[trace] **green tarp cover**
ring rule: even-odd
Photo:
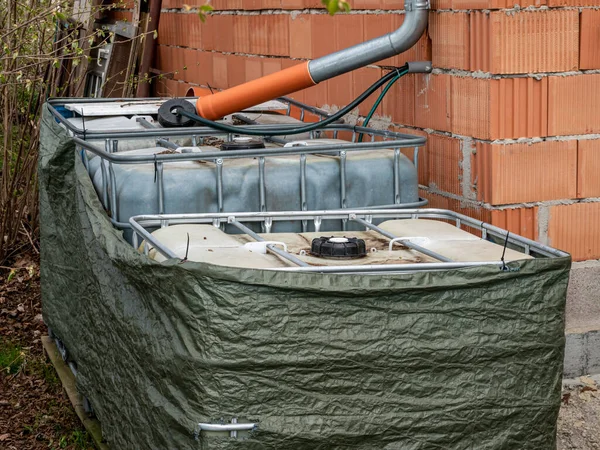
[[[218,267],[202,263],[170,261],[159,264],[136,252],[111,225],[70,138],[45,109],[42,125],[39,174],[42,218],[42,269],[43,317],[49,327],[63,341],[78,368],[77,386],[94,406],[108,444],[114,449],[339,449],[553,449],[560,400],[564,339],[564,313],[570,258],[530,260],[511,264],[511,272],[488,267],[399,275],[321,275]],[[259,427],[245,439],[193,434],[199,422],[231,421],[256,421]]]

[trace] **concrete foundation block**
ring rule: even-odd
[[[579,332],[566,332],[566,343],[563,376],[565,378],[573,378],[588,374],[600,374],[600,330],[590,330]]]
[[[571,378],[589,374],[600,374],[600,261],[586,261],[573,264],[571,272],[567,297],[566,314],[566,342],[564,366],[564,378]]]
[[[600,330],[600,261],[589,261],[573,263],[571,271],[567,296],[566,315],[566,330]]]

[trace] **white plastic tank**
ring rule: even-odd
[[[433,263],[440,262],[434,258],[407,247],[400,242],[390,244],[391,240],[374,231],[339,232],[281,233],[259,234],[266,242],[262,243],[245,234],[228,234],[211,225],[184,224],[165,227],[151,233],[161,244],[182,259],[187,255],[189,261],[206,262],[217,265],[244,268],[266,268],[294,267],[293,263],[265,249],[267,242],[283,249],[310,266],[374,265]],[[479,262],[500,261],[503,254],[506,262],[533,258],[528,255],[485,240],[445,222],[425,219],[387,220],[378,226],[396,236],[457,262]],[[364,241],[363,255],[352,254],[348,256],[334,257],[314,252],[313,240],[323,238],[337,245],[345,245],[354,238]],[[167,258],[150,246],[149,256],[158,261],[163,261]]]

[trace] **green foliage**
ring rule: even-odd
[[[0,234],[0,265],[26,246],[36,246],[38,232],[37,171],[38,122],[42,103],[48,96],[69,95],[70,90],[83,81],[77,66],[88,60],[87,47],[94,44],[96,36],[84,41],[77,25],[70,17],[72,12],[72,2],[68,0],[38,0],[30,2],[23,2],[16,0],[2,0],[0,4]]]
[[[49,448],[53,450],[63,449],[84,450],[91,450],[95,448],[94,443],[91,437],[86,431],[76,430],[68,434],[62,434],[59,438],[57,442],[50,442]]]
[[[213,11],[214,11],[214,7],[212,6],[207,2],[207,3],[203,5],[198,8],[197,13],[200,19],[203,24],[206,20],[208,12],[209,13]],[[187,4],[182,5],[186,11],[189,11],[193,9],[193,7]]]
[[[22,348],[0,337],[0,370],[6,374],[15,374],[19,372],[25,360],[25,354],[22,349]]]
[[[37,232],[37,184],[36,173],[38,137],[37,124],[41,103],[49,91],[49,86],[55,84],[53,67],[60,67],[58,50],[67,45],[54,41],[55,31],[67,13],[62,8],[62,1],[42,0],[34,2],[19,2],[15,0],[5,0],[0,3],[0,171],[0,234],[3,238],[0,242],[0,264],[7,259],[20,247],[19,242],[27,235],[35,240]],[[68,50],[77,53],[77,47],[70,45]]]
[[[56,421],[53,426],[56,438],[50,438],[48,442],[48,448],[53,449],[88,450],[94,448],[93,439],[85,430],[72,427],[72,421],[63,422],[64,418],[75,417],[68,402],[57,402],[55,398],[50,398],[34,417],[30,417],[27,422],[22,424],[22,435],[43,436],[49,424]],[[43,354],[33,352],[28,347],[24,348],[0,336],[0,377],[4,376],[13,377],[19,376],[38,385],[40,379],[45,384],[44,392],[62,392],[61,383],[51,363],[48,362]],[[74,424],[78,427],[79,423],[75,420]]]
[[[206,21],[206,13],[208,13],[214,10],[212,6],[207,3],[207,4],[201,6],[198,11],[198,15],[201,21],[204,22]]]
[[[60,382],[52,365],[43,358],[32,357],[28,351],[20,346],[4,338],[0,337],[0,371],[7,374],[15,374],[22,371],[28,375],[34,375],[42,380],[50,386],[58,386]]]
[[[45,360],[40,358],[35,358],[27,362],[27,372],[36,376],[44,380],[44,382],[50,386],[57,386],[61,383],[52,364]]]
[[[351,8],[349,4],[346,0],[320,0],[325,7],[330,15],[332,16],[339,12],[345,13],[350,12]]]
[[[87,35],[81,32],[81,24],[76,20],[84,16],[93,17],[103,9],[111,9],[119,5],[113,4],[94,6],[88,11],[79,11],[77,16],[73,16],[73,2],[69,0],[38,0],[27,2],[16,0],[1,0],[0,5],[0,238],[0,266],[28,246],[36,246],[38,233],[37,168],[38,125],[42,102],[49,97],[80,95],[84,84],[87,63],[93,63],[90,59],[90,50],[102,46],[113,37],[113,33],[100,28]],[[138,79],[130,73],[127,79],[127,85],[133,85]],[[121,2],[120,6],[125,8],[125,3]],[[142,39],[141,35],[132,39]],[[209,10],[200,8],[203,13]]]
[[[90,436],[87,432],[78,430],[71,433],[71,440],[77,449],[85,449],[92,448],[93,442]]]

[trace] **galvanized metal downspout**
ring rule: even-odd
[[[428,24],[429,0],[405,0],[405,20],[396,31],[314,60],[257,79],[211,95],[200,97],[197,101],[196,106],[197,114],[211,121],[269,100],[289,94],[312,86],[320,82],[396,55],[409,49],[419,40]],[[431,66],[428,62],[409,63],[409,72],[430,72]]]
[[[419,40],[427,25],[430,5],[429,0],[405,0],[405,18],[403,23],[396,31],[311,61],[307,64],[309,72],[314,82],[318,83],[331,78],[399,54],[409,49]]]

